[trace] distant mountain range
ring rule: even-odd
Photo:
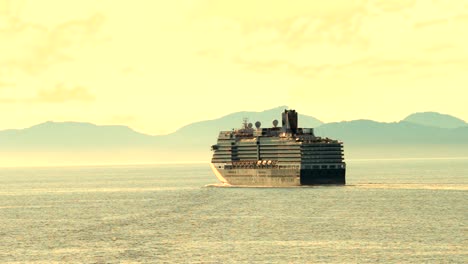
[[[410,115],[401,121],[406,121],[406,122],[428,126],[443,128],[454,128],[463,127],[468,125],[464,120],[448,115],[435,112],[422,112],[416,113]]]
[[[13,129],[0,131],[0,153],[43,152],[51,153],[56,152],[71,154],[75,153],[98,152],[120,153],[120,160],[128,153],[132,153],[132,161],[138,160],[138,151],[143,151],[149,155],[147,160],[151,160],[151,155],[158,159],[154,162],[185,160],[209,160],[210,146],[215,143],[217,135],[220,130],[229,130],[240,126],[243,118],[247,118],[253,123],[260,121],[263,127],[270,127],[274,118],[280,121],[280,114],[288,106],[283,106],[261,112],[237,112],[217,119],[198,122],[187,125],[168,135],[154,136],[139,133],[125,126],[100,126],[89,123],[65,122],[47,122],[24,129]],[[400,122],[388,123],[378,122],[370,120],[359,120],[328,123],[324,123],[314,117],[300,114],[298,123],[302,127],[315,127],[315,132],[318,136],[334,138],[345,142],[345,153],[352,157],[364,151],[365,157],[380,157],[405,155],[401,150],[411,148],[416,151],[414,155],[445,156],[440,150],[457,149],[453,155],[468,155],[468,124],[464,121],[455,117],[432,112],[411,114]],[[95,154],[92,159],[100,159]]]
[[[385,144],[397,145],[428,144],[451,144],[468,143],[468,126],[464,126],[455,128],[446,128],[433,126],[422,125],[406,121],[390,123],[384,123],[368,120],[356,120],[352,121],[325,124],[315,129],[316,135],[324,137],[328,137],[338,139],[349,144],[360,144],[364,145]]]

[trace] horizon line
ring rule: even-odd
[[[33,165],[12,165],[8,166],[0,165],[0,169],[12,169],[31,168],[29,169],[38,168],[62,168],[85,167],[138,167],[169,165],[207,165],[207,166],[211,163],[207,161],[175,161],[173,162],[160,162],[122,163],[82,163],[72,164],[74,163],[66,164],[55,164]],[[423,157],[401,158],[358,158],[346,159],[346,162],[387,161],[406,161],[429,160],[468,160],[468,156],[459,156],[457,157]]]

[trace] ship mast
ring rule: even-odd
[[[244,116],[243,121],[243,129],[248,129],[248,118],[245,118]]]

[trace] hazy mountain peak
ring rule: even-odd
[[[285,109],[289,109],[290,108],[286,105],[282,105],[284,106],[280,106],[273,108],[262,111],[263,112],[268,112],[272,111],[276,112],[278,111],[280,113],[284,111]]]
[[[63,121],[65,122],[47,121],[30,127],[29,129],[47,128],[58,127],[97,127],[97,125],[87,122]]]
[[[271,127],[273,119],[281,122],[281,115],[285,109],[289,109],[288,106],[280,106],[274,108],[258,112],[250,111],[242,111],[229,114],[216,119],[197,122],[187,125],[177,130],[175,134],[195,135],[194,133],[201,137],[217,138],[216,137],[220,130],[229,130],[241,127],[244,118],[248,118],[248,122],[255,123],[256,121],[260,121],[262,127]],[[304,115],[300,113],[299,114],[298,122],[300,127],[316,127],[324,124],[321,121],[311,116]]]
[[[100,125],[88,122],[68,121],[45,121],[47,122],[40,123],[30,127],[30,128],[43,127],[90,127],[115,128],[119,128],[133,130],[133,129],[127,126],[123,125]]]
[[[290,109],[289,108],[288,106],[278,106],[280,107],[276,107],[269,109],[268,109],[261,111],[242,111],[231,113],[227,115],[220,118],[219,119],[231,117],[233,117],[237,118],[241,115],[245,115],[246,118],[249,118],[249,114],[250,116],[270,114],[271,115],[277,115],[280,117],[281,117],[281,113],[286,109]],[[242,121],[242,120],[243,119],[239,120]]]
[[[444,128],[454,128],[466,126],[468,125],[465,121],[456,117],[449,115],[436,112],[419,112],[410,115],[401,121],[403,121],[428,126]]]
[[[135,131],[131,128],[127,126],[121,125],[97,125],[92,123],[86,122],[65,121],[61,122],[51,121],[46,121],[48,122],[41,123],[22,130],[23,131],[35,131],[55,133],[64,133],[68,134],[73,133],[78,133],[98,131],[109,131],[125,133],[123,132],[142,134]]]

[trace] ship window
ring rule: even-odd
[[[318,165],[314,165],[313,168],[314,169],[319,169],[319,166]]]
[[[330,168],[334,169],[336,166],[334,165],[330,165]]]
[[[322,165],[321,167],[322,169],[326,169],[327,167],[327,165]]]

